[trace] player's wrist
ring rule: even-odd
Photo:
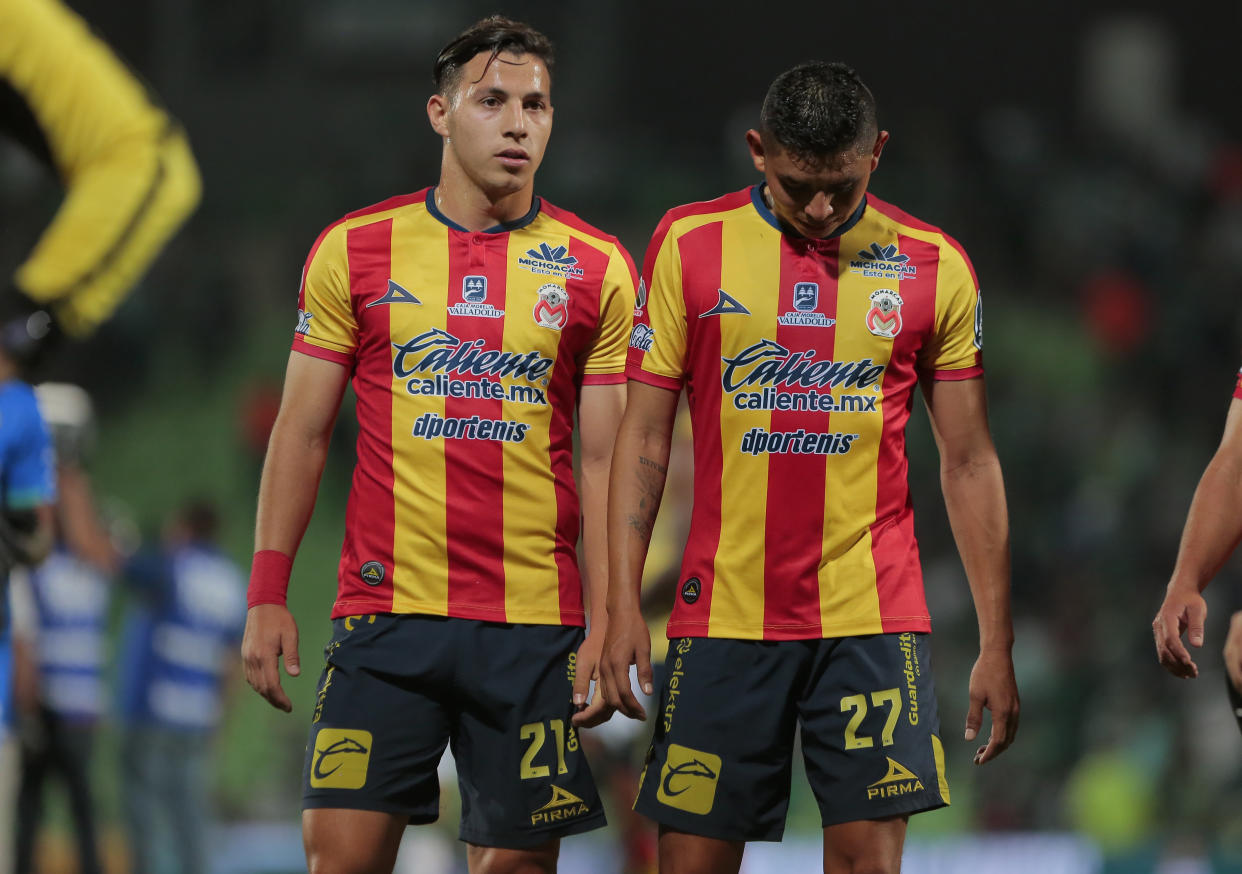
[[[293,561],[291,557],[277,550],[258,550],[254,555],[247,593],[247,608],[265,604],[287,606],[287,592]]]

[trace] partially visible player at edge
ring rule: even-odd
[[[625,360],[636,281],[634,265],[617,241],[532,193],[551,129],[551,44],[527,25],[494,16],[467,29],[439,53],[427,113],[444,146],[439,185],[349,214],[323,232],[307,260],[282,402],[262,474],[244,653],[246,678],[274,707],[292,709],[278,676],[278,655],[291,675],[299,673],[295,622],[284,604],[292,560],[310,516],[331,430],[346,383],[352,376],[360,430],[326,668],[320,681],[305,764],[303,833],[311,873],[391,871],[404,826],[434,821],[438,814],[437,762],[451,742],[463,794],[461,830],[472,872],[555,871],[561,836],[601,827],[605,820],[576,730],[610,715],[601,698],[587,706],[586,689],[597,668],[605,622],[607,481],[613,441],[624,405]],[[578,413],[586,565],[580,576],[576,547],[581,523],[571,440]],[[584,643],[584,587],[592,621]]]
[[[1242,539],[1242,375],[1240,371],[1227,416],[1221,441],[1200,480],[1188,512],[1174,569],[1166,590],[1166,595],[1152,623],[1158,660],[1174,677],[1191,678],[1198,677],[1198,668],[1181,638],[1186,633],[1190,644],[1197,648],[1203,645],[1207,606],[1201,593],[1219,572]],[[1242,610],[1232,615],[1224,649],[1224,658],[1236,714],[1242,723],[1242,659]]]
[[[760,129],[746,132],[748,147],[762,182],[712,201],[680,207],[667,213],[648,248],[630,350],[628,404],[617,439],[611,480],[609,621],[601,674],[608,702],[632,717],[645,718],[627,678],[634,663],[642,686],[650,687],[649,634],[638,609],[640,576],[664,484],[677,394],[686,386],[694,425],[695,497],[654,736],[635,808],[660,823],[660,870],[667,872],[737,872],[747,840],[780,840],[784,828],[795,726],[800,719],[807,772],[822,814],[825,872],[899,871],[908,815],[949,802],[929,658],[929,622],[913,528],[904,434],[917,382],[922,388],[940,455],[943,493],[978,615],[981,651],[970,678],[965,738],[976,738],[985,706],[992,711],[992,732],[974,762],[988,762],[1009,746],[1017,730],[1019,703],[1012,663],[1007,513],[1001,471],[986,419],[978,287],[969,260],[955,240],[865,192],[890,134],[879,129],[872,95],[849,67],[813,62],[787,71],[774,81],[763,104]]]

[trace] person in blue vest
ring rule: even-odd
[[[126,568],[125,578],[140,594],[139,603],[126,622],[121,663],[122,715],[125,725],[122,753],[125,816],[135,874],[170,872],[201,874],[207,870],[206,834],[211,818],[208,804],[210,737],[221,719],[226,678],[235,663],[246,616],[246,582],[239,567],[216,547],[217,512],[211,503],[193,499],[176,515],[161,552],[137,556]]]
[[[13,844],[18,767],[18,748],[14,730],[14,712],[12,692],[12,647],[8,610],[8,579],[10,571],[19,564],[34,564],[46,557],[52,542],[52,506],[55,494],[51,441],[30,386],[19,379],[16,362],[0,347],[0,874],[7,874],[14,857]]]
[[[46,383],[35,388],[41,411],[50,429],[57,456],[56,544],[49,558],[23,576],[32,618],[26,631],[15,621],[15,633],[29,636],[32,644],[31,681],[17,700],[22,720],[21,784],[18,799],[16,874],[33,873],[36,840],[44,814],[43,795],[47,780],[54,772],[63,780],[75,826],[79,873],[96,874],[101,871],[90,779],[90,766],[98,724],[105,711],[106,628],[111,597],[111,580],[120,558],[97,512],[89,479],[82,465],[93,419],[89,397],[76,385]]]

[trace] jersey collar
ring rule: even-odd
[[[760,182],[751,187],[751,200],[756,210],[763,219],[774,228],[789,236],[802,239],[801,235],[789,231],[784,228],[766,203],[763,193],[766,183]],[[867,196],[865,195],[856,210],[847,220],[824,239],[830,239],[844,234],[856,225],[861,219],[867,204]]]
[[[531,209],[523,216],[511,222],[503,222],[492,227],[485,229],[480,233],[497,234],[518,230],[525,227],[535,220],[541,209],[541,198],[536,196],[532,198]],[[441,212],[436,205],[435,200],[436,186],[428,189],[425,199],[425,204],[430,214],[443,224],[455,230],[469,234],[468,230],[450,219]]]

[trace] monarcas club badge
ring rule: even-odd
[[[904,302],[897,292],[889,289],[878,289],[869,296],[872,304],[865,317],[866,325],[871,333],[880,337],[892,339],[898,335],[902,328],[901,308]]]
[[[558,331],[564,328],[568,321],[568,309],[569,297],[566,291],[558,285],[549,283],[542,286],[538,291],[539,299],[535,305],[532,314],[537,325]]]

